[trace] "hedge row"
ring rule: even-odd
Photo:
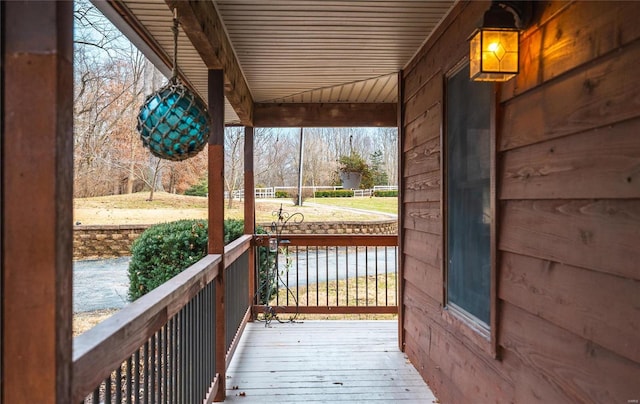
[[[341,197],[353,197],[355,193],[351,190],[333,190],[331,191],[316,191],[315,193],[315,197],[318,198]]]
[[[391,190],[389,191],[374,191],[374,196],[377,197],[398,197],[398,191],[396,190]]]
[[[328,190],[326,191],[316,191],[313,197],[320,198],[353,197],[354,195],[353,190]],[[398,197],[398,191],[374,191],[374,197]],[[293,194],[286,191],[275,191],[275,198],[286,198],[293,197]]]

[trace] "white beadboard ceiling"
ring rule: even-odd
[[[248,85],[254,102],[296,103],[339,102],[394,103],[397,97],[397,73],[411,58],[452,7],[455,1],[389,0],[211,0],[219,14]],[[132,19],[155,43],[155,53],[164,52],[163,61],[169,60],[172,53],[172,13],[163,0],[115,0],[127,9],[128,17],[114,22],[122,28],[122,24],[131,25]],[[187,37],[181,31],[178,64],[183,74],[205,100],[207,95],[207,69]],[[225,112],[226,124],[239,123],[238,117],[227,101]],[[138,38],[125,32],[141,48],[150,47]],[[94,2],[103,12],[111,6],[96,0]]]

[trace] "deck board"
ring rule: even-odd
[[[297,323],[272,323],[269,328],[262,323],[249,323],[227,372],[227,403],[308,403],[353,403],[401,401],[407,403],[430,403],[437,402],[434,395],[415,369],[397,347],[397,321],[306,321]]]

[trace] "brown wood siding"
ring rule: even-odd
[[[538,2],[532,26],[522,34],[521,74],[497,89],[500,102],[497,133],[498,260],[497,277],[497,359],[487,352],[478,336],[444,307],[443,238],[441,134],[443,126],[444,74],[468,54],[467,39],[490,2],[460,2],[404,70],[404,119],[402,212],[402,260],[404,279],[404,328],[407,355],[443,403],[472,402],[558,403],[565,402],[626,402],[640,398],[640,237],[640,81],[637,77],[640,49],[640,2]]]

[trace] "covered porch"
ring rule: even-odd
[[[2,256],[2,403],[146,402],[150,403],[250,402],[254,398],[301,402],[319,399],[424,401],[461,402],[638,402],[640,371],[640,271],[640,177],[640,82],[636,73],[640,52],[640,2],[536,1],[527,25],[520,30],[518,71],[510,81],[483,86],[468,81],[469,37],[491,5],[513,8],[515,1],[304,1],[220,0],[204,1],[111,0],[94,2],[160,69],[171,69],[173,9],[181,20],[179,76],[207,102],[213,124],[209,144],[209,256],[78,338],[71,338],[73,127],[73,8],[70,2],[1,2],[2,60]],[[257,298],[259,275],[254,262],[266,240],[256,235],[253,204],[253,136],[255,127],[323,127],[328,126],[397,126],[399,143],[399,236],[290,237],[291,245],[306,252],[325,249],[376,252],[393,249],[383,268],[367,262],[355,300],[342,304],[328,292],[307,300],[260,302]],[[223,136],[225,124],[245,126],[245,236],[224,246]],[[397,321],[386,323],[329,323],[279,324],[267,329],[259,320],[273,311],[279,314],[397,314]],[[468,245],[484,242],[483,265],[469,264],[454,268],[452,252],[473,226],[483,232]],[[476,205],[454,213],[454,185]],[[392,282],[383,277],[395,272],[395,298],[386,293]],[[456,167],[461,177],[449,176]]]

